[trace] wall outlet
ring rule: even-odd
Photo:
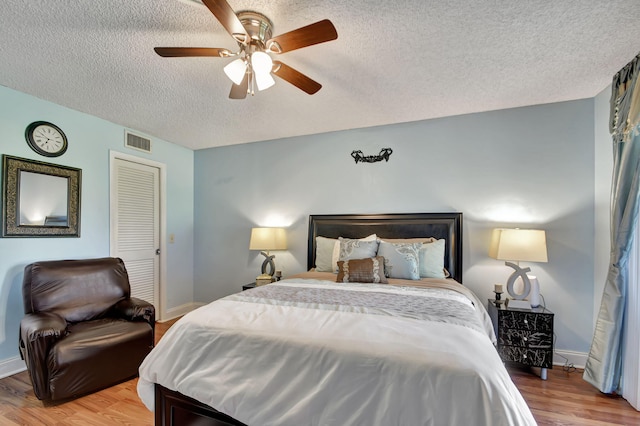
[[[170,235],[169,233],[169,243],[172,244],[175,242],[175,236],[172,232]]]

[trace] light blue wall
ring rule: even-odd
[[[464,283],[484,299],[490,297],[493,284],[505,282],[512,270],[487,255],[491,229],[500,226],[538,227],[547,230],[549,263],[528,264],[538,276],[547,305],[556,314],[557,349],[586,352],[591,341],[594,284],[594,131],[594,99],[583,100],[301,137],[197,151],[195,155],[195,285],[195,300],[206,302],[240,290],[241,285],[253,281],[259,270],[261,255],[248,250],[250,227],[288,225],[289,250],[277,254],[276,261],[285,276],[305,270],[308,214],[460,211],[464,213]],[[394,151],[388,163],[356,164],[350,156],[351,150],[360,149],[366,154],[377,154],[382,147],[391,147]]]
[[[174,233],[176,242],[167,246],[167,280],[166,299],[168,308],[191,303],[193,299],[193,151],[152,137],[153,154],[141,153],[124,148],[124,128],[101,119],[62,107],[4,87],[0,87],[0,153],[75,167],[82,169],[81,217],[81,238],[0,238],[0,362],[18,356],[17,339],[20,320],[23,314],[21,287],[24,266],[36,260],[100,257],[109,255],[109,150],[120,151],[166,164],[167,176],[167,234]],[[27,146],[24,136],[26,126],[37,119],[53,122],[64,130],[69,140],[69,148],[63,156],[51,159],[39,156]]]

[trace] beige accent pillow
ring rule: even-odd
[[[338,262],[338,274],[336,282],[379,283],[386,284],[388,283],[384,273],[384,258],[380,256],[363,259],[352,259]]]

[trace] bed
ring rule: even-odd
[[[425,213],[376,215],[312,215],[309,219],[308,272],[275,283],[225,297],[186,315],[175,323],[141,365],[137,392],[146,406],[155,412],[156,425],[368,425],[535,425],[531,412],[511,380],[494,347],[495,339],[491,323],[481,301],[462,285],[462,213]],[[443,277],[417,279],[381,278],[389,283],[378,283],[378,274],[372,283],[336,282],[336,278],[358,277],[356,266],[375,258],[344,260],[338,270],[321,271],[319,265],[326,260],[318,247],[322,239],[342,239],[340,248],[352,241],[356,247],[369,247],[372,234],[381,248],[382,240],[397,247],[413,246],[414,239],[430,239],[443,244]]]

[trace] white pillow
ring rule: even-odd
[[[320,236],[316,236],[316,252],[315,269],[319,272],[334,272],[334,270],[337,265],[337,253],[335,249],[337,243],[339,248],[338,239],[333,239]],[[334,252],[335,254],[335,260],[334,257]]]
[[[338,267],[337,263],[339,259],[340,245],[339,240],[320,236],[316,236],[316,259],[315,261],[316,271],[321,272],[331,272],[338,273]],[[373,234],[361,239],[363,241],[372,241],[377,240],[377,234]]]
[[[440,239],[433,242],[423,244],[419,251],[419,262],[420,278],[445,278],[444,265],[445,243],[445,239]]]

